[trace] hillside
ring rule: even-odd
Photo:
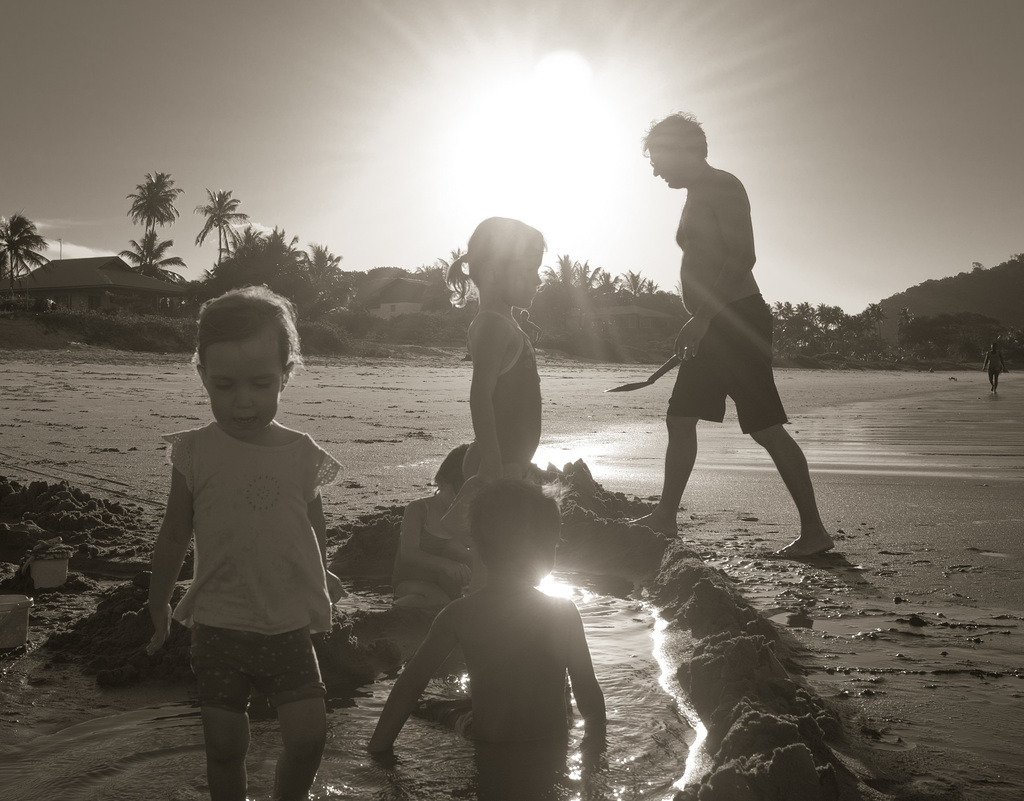
[[[879,303],[886,317],[881,327],[882,336],[889,340],[895,340],[900,311],[907,307],[915,317],[932,316],[944,313],[972,312],[999,320],[1005,327],[1024,328],[1024,254],[1018,254],[1008,261],[988,269],[978,266],[971,271],[941,279],[927,281],[884,299]]]

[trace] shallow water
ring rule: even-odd
[[[675,683],[664,679],[685,644],[667,642],[650,607],[639,601],[592,593],[584,577],[560,574],[545,589],[572,598],[581,611],[609,712],[606,748],[581,752],[582,726],[571,732],[567,772],[550,799],[670,799],[686,767],[683,760],[699,737],[684,700],[665,691]],[[171,704],[88,721],[5,751],[0,760],[0,781],[6,801],[86,801],[133,801],[145,797],[180,800],[207,798],[202,730],[198,710],[186,704]],[[393,682],[389,679],[372,684],[352,705],[329,711],[329,740],[311,799],[483,799],[480,776],[503,766],[475,756],[471,743],[435,724],[411,717],[398,740],[394,759],[374,759],[364,748]],[[248,759],[249,799],[269,799],[280,745],[276,721],[254,721]],[[432,696],[457,697],[463,693],[463,676],[436,677],[427,691]]]

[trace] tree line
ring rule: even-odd
[[[981,358],[993,342],[999,342],[1006,358],[1024,356],[1024,330],[1004,325],[996,319],[972,312],[960,312],[916,316],[905,306],[898,315],[896,342],[882,338],[880,328],[887,317],[880,304],[871,304],[859,314],[849,315],[839,306],[775,303],[772,307],[774,322],[774,349],[777,356],[791,358],[808,357],[826,361],[832,358],[894,363],[917,360],[969,361]]]
[[[207,202],[193,209],[205,219],[194,244],[199,248],[216,232],[217,260],[199,281],[187,281],[172,268],[185,266],[183,260],[170,254],[174,239],[161,239],[157,229],[172,225],[181,216],[176,205],[183,192],[168,173],[153,172],[125,198],[131,201],[127,215],[144,233],[118,254],[137,272],[188,287],[189,308],[234,287],[262,283],[293,300],[304,319],[314,321],[327,316],[357,337],[389,325],[404,330],[413,341],[439,326],[427,316],[450,316],[460,331],[471,317],[452,308],[445,278],[449,265],[463,254],[461,248],[413,271],[396,268],[376,268],[365,272],[341,270],[342,257],[313,242],[305,250],[281,228],[266,232],[253,226],[230,190],[206,190]],[[839,306],[780,303],[771,306],[775,324],[774,350],[782,358],[852,359],[897,362],[909,359],[976,359],[994,341],[1001,341],[1006,356],[1024,355],[1024,337],[1019,329],[1010,329],[983,315],[967,313],[915,317],[908,308],[900,311],[897,342],[883,340],[879,329],[886,316],[880,304],[869,304],[864,311],[850,316]],[[579,354],[604,337],[626,338],[625,346],[647,351],[667,351],[686,316],[678,291],[666,292],[637,270],[615,275],[564,253],[542,271],[542,286],[529,313],[545,332],[549,343]],[[0,278],[5,274],[13,293],[15,279],[46,263],[46,242],[33,222],[20,213],[0,221]],[[423,283],[422,311],[416,320],[370,322],[368,306],[383,283],[400,275]],[[632,332],[610,331],[600,323],[600,310],[629,305],[660,314],[662,324]],[[608,355],[608,349],[598,348],[596,355]]]

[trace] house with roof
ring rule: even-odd
[[[370,315],[376,317],[386,319],[400,315],[420,312],[423,307],[424,297],[428,288],[428,282],[402,277],[397,277],[384,285],[375,296],[367,305]]]
[[[149,307],[155,310],[180,303],[187,291],[185,286],[165,281],[136,272],[118,255],[86,258],[53,260],[16,281],[14,287],[16,293],[23,293],[42,302],[51,301],[60,307],[75,310],[104,310],[126,306],[134,308]]]

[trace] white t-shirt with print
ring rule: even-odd
[[[326,585],[326,574],[317,537],[308,519],[308,504],[316,498],[320,486],[334,482],[342,466],[306,434],[282,446],[255,445],[230,436],[214,422],[204,427],[163,436],[170,444],[170,464],[183,475],[193,498],[194,578],[172,616],[187,626],[199,624],[274,635],[308,626],[313,632],[331,630],[331,604]]]

